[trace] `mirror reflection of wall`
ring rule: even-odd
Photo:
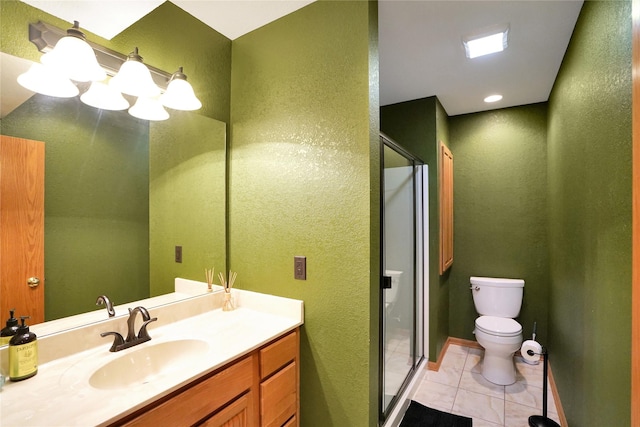
[[[45,320],[51,320],[96,309],[95,298],[105,293],[117,304],[173,291],[173,277],[182,277],[202,280],[203,268],[215,266],[219,270],[225,269],[225,166],[226,124],[192,113],[175,113],[167,122],[149,122],[133,118],[126,113],[98,110],[82,104],[78,98],[64,99],[35,95],[0,121],[3,134],[45,142]],[[184,246],[185,256],[182,264],[176,264],[173,258],[175,245]]]

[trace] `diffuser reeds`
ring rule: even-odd
[[[212,291],[212,287],[214,276],[214,269],[213,267],[210,269],[206,269],[205,267],[205,273],[207,284],[207,291],[210,292]]]
[[[231,293],[231,291],[238,273],[229,271],[228,280],[226,280],[223,272],[219,272],[218,276],[221,285],[224,289],[225,293],[224,295],[225,297],[223,305],[223,311],[230,311],[235,308],[233,300]]]

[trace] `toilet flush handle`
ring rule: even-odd
[[[473,290],[478,291],[480,290],[479,286],[475,286],[475,288],[472,284],[469,289],[473,291]]]

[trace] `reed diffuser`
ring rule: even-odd
[[[228,280],[229,281],[225,280],[224,274],[221,271],[218,276],[219,277],[221,286],[224,288],[224,300],[222,310],[225,311],[230,311],[234,310],[235,306],[231,292],[233,286],[238,273],[229,271]]]
[[[205,267],[205,273],[207,284],[207,291],[210,292],[212,291],[212,287],[214,276],[214,269],[213,267],[210,269],[206,269]]]

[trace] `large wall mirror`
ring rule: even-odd
[[[195,113],[172,111],[170,119],[160,122],[150,122],[134,118],[125,111],[114,112],[95,109],[80,102],[78,98],[64,99],[31,94],[27,99],[3,113],[0,123],[0,134],[45,142],[45,220],[44,230],[45,264],[43,281],[45,290],[44,319],[48,321],[98,309],[95,304],[98,295],[106,294],[116,305],[174,291],[174,277],[204,281],[204,269],[214,267],[218,271],[225,271],[226,124]],[[2,52],[2,90],[6,94],[10,85],[18,85],[8,68],[15,60]],[[4,307],[11,304],[11,292],[0,295]],[[175,261],[175,246],[182,246],[182,263]],[[2,311],[0,320],[3,324],[9,314]]]

